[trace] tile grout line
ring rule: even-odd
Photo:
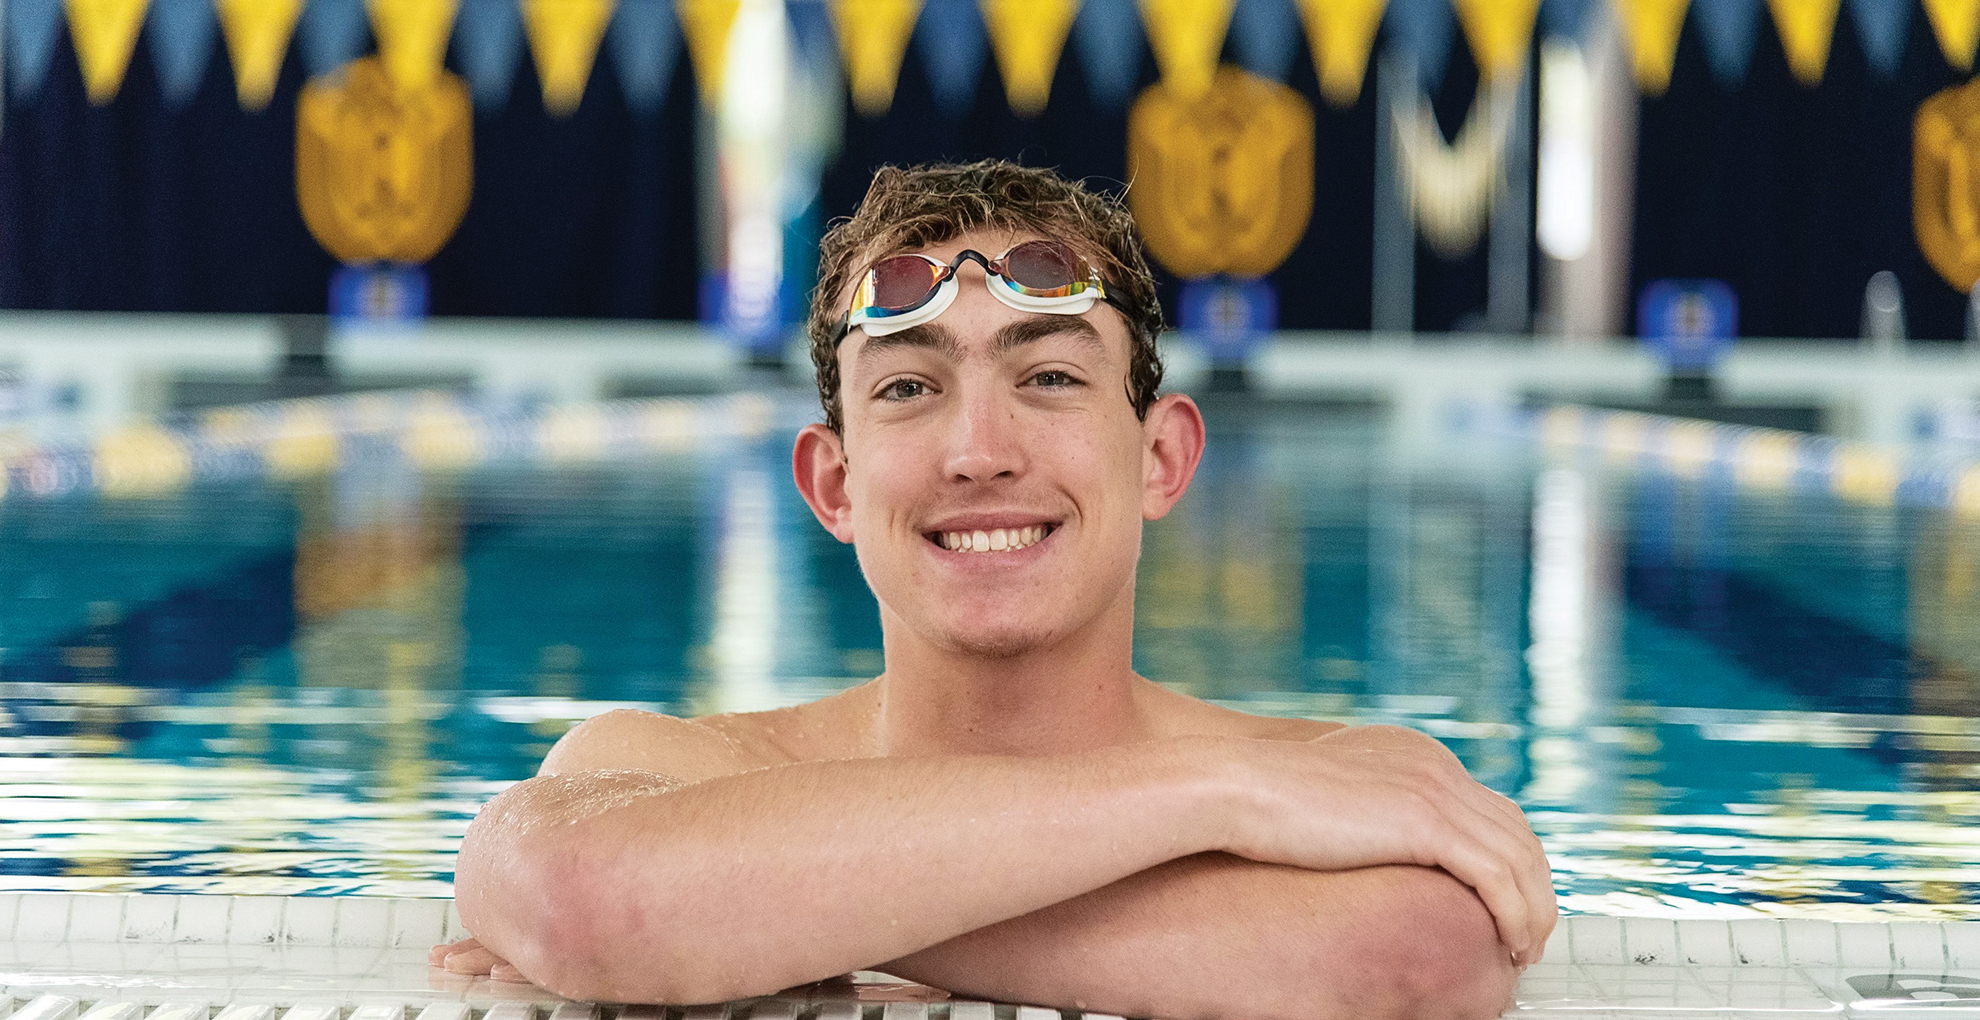
[[[315,1020],[335,1020],[367,1002],[389,999],[405,1005],[404,1020],[429,1003],[460,1003],[464,1016],[434,1014],[434,1020],[469,1020],[501,1000],[535,1004],[531,1020],[555,1020],[556,997],[531,987],[505,993],[481,979],[453,989],[422,982],[425,943],[452,936],[453,901],[436,897],[269,897],[184,894],[0,893],[0,927],[12,914],[12,934],[37,934],[8,948],[18,954],[46,950],[39,958],[0,963],[9,972],[0,991],[0,1016],[47,993],[85,1001],[136,1001],[144,1006],[203,997],[216,1009],[334,999],[342,1012]],[[1717,1020],[1786,1020],[1826,1012],[1838,1019],[1889,1015],[1866,1011],[1877,994],[1872,981],[1937,972],[1943,979],[1980,977],[1980,921],[1837,922],[1773,917],[1722,919],[1575,915],[1562,918],[1553,940],[1563,952],[1529,972],[1515,1017],[1591,1020],[1595,1017],[1708,1015]],[[943,1013],[902,1010],[894,1020],[941,1020]],[[248,1010],[233,1020],[286,1020],[286,1014]],[[762,1020],[819,1020],[810,1004],[787,1019],[779,1012]],[[723,1016],[758,1020],[750,1007],[739,1003]],[[587,1017],[574,1008],[565,1020],[610,1020],[610,1011]],[[1114,1020],[1069,1012],[1055,1020]],[[150,1020],[142,1014],[97,1020]],[[109,947],[93,941],[106,934],[116,939]]]
[[[401,941],[443,940],[454,934],[456,909],[451,898],[344,896],[251,896],[215,894],[0,892],[0,924],[13,920],[7,935],[17,942],[49,943],[101,940],[73,938],[79,927],[103,928],[109,941],[131,944],[311,945],[362,948],[405,948]],[[1633,928],[1644,939],[1647,925],[1681,922],[1676,934],[1679,965],[1706,959],[1684,944],[1687,924],[1693,939],[1709,931],[1715,958],[1722,954],[1736,966],[1796,966],[1786,918],[1696,919],[1580,914],[1561,917],[1557,936],[1566,961],[1577,964],[1636,964],[1631,949]],[[1941,969],[1955,966],[1954,933],[1980,932],[1980,921],[1898,921],[1822,922],[1826,935],[1820,939],[1830,959],[1842,960],[1847,932],[1882,928],[1882,937],[1871,936],[1867,944],[1883,948],[1875,956],[1895,967],[1905,955],[1897,940],[1927,938],[1938,946],[1926,952]],[[327,917],[304,919],[292,915],[291,904],[313,901]],[[114,896],[113,920],[105,922],[87,915],[93,903],[107,903]],[[275,900],[271,914],[245,914],[246,901]],[[1740,925],[1750,922],[1767,933],[1742,936]],[[1596,926],[1613,930],[1614,938],[1590,938]],[[48,925],[41,918],[60,918]]]

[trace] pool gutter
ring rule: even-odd
[[[584,1020],[1081,1020],[1077,1013],[949,1001],[938,992],[866,973],[851,985],[819,986],[721,1007],[638,1009],[610,1004],[576,1004],[532,986],[447,974],[425,964],[431,945],[467,937],[450,900],[351,896],[301,897],[28,892],[0,896],[0,1019],[28,1020],[408,1020]],[[1794,918],[1688,919],[1570,915],[1556,929],[1544,961],[1524,973],[1513,1015],[1644,1020],[1671,1013],[1722,1020],[1819,1014],[1889,1017],[1894,1008],[1980,1013],[1980,922],[1840,922]]]

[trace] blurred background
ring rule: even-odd
[[[1976,96],[1963,91],[1980,29],[1972,0],[618,0],[9,0],[0,7],[6,106],[0,121],[0,308],[22,311],[251,314],[223,321],[149,320],[134,336],[197,332],[205,354],[129,381],[35,379],[14,402],[115,415],[413,383],[490,383],[493,368],[377,339],[426,320],[503,319],[474,336],[541,337],[548,347],[619,337],[649,363],[572,377],[509,373],[527,394],[570,398],[720,389],[735,367],[788,365],[822,230],[855,207],[877,165],[997,157],[1045,166],[1128,198],[1148,238],[1188,377],[1237,387],[1268,340],[1383,337],[1538,338],[1566,349],[1511,368],[1514,397],[1549,391],[1632,406],[1678,400],[1705,417],[1893,439],[1970,427],[1964,391],[1930,367],[1916,396],[1861,401],[1855,369],[1795,368],[1792,382],[1740,339],[1913,344],[1931,364],[1977,330],[1970,290],[1980,275],[1980,199],[1973,180]],[[134,320],[14,315],[9,330],[119,330]],[[1638,337],[1569,383],[1546,376],[1565,357]],[[692,372],[654,353],[653,337],[710,341]],[[516,332],[515,319],[566,321]],[[1372,379],[1335,387],[1359,398]]]
[[[718,321],[737,331],[766,331],[803,300],[822,226],[854,208],[876,166],[997,156],[1052,168],[1111,190],[1150,177],[1133,197],[1167,276],[1165,298],[1176,314],[1183,280],[1220,275],[1270,283],[1278,328],[1616,335],[1639,333],[1638,295],[1657,279],[1719,280],[1731,290],[1739,336],[1859,338],[1871,276],[1891,272],[1908,337],[1963,340],[1969,275],[1934,261],[1913,225],[1914,122],[1924,101],[1968,77],[1976,17],[1965,0],[786,0],[9,0],[4,7],[6,106],[0,161],[0,305],[16,309],[324,314],[334,267],[382,260],[421,266],[431,314]],[[1185,199],[1200,176],[1249,228],[1242,251],[1206,258],[1202,214]],[[382,60],[394,100],[370,100],[349,65],[370,53]],[[1917,159],[1943,176],[1949,143],[1921,139]],[[1917,213],[1973,228],[1943,201]]]
[[[1211,446],[1189,498],[1145,533],[1135,664],[1172,687],[1250,712],[1413,725],[1448,742],[1483,781],[1519,800],[1547,844],[1567,910],[1691,916],[1980,919],[1980,199],[1979,0],[0,0],[0,888],[445,896],[467,820],[582,718],[626,705],[687,715],[782,706],[847,688],[884,669],[877,612],[854,553],[818,529],[787,478],[790,435],[819,416],[798,321],[825,226],[853,210],[877,165],[1006,157],[1126,194],[1160,274],[1169,387],[1199,395]]]

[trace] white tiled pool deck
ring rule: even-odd
[[[862,973],[852,985],[818,986],[745,1002],[693,1007],[573,1003],[529,985],[459,977],[426,966],[430,946],[466,936],[449,900],[342,897],[14,893],[0,898],[0,1018],[7,1020],[1081,1020],[1079,1014],[1033,1007],[951,1000],[930,989]],[[1980,1017],[1980,922],[1839,923],[1815,920],[1683,920],[1578,916],[1563,919],[1542,962],[1525,972],[1511,1016],[1572,1020],[1789,1018],[1809,1014],[1890,1017],[1894,1011]]]

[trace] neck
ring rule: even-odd
[[[966,754],[1040,755],[1073,752],[1145,739],[1148,727],[1141,688],[1147,684],[1132,671],[1132,601],[1123,608],[1103,614],[1078,634],[1016,655],[992,658],[938,646],[915,635],[883,610],[887,671],[874,682],[879,753],[887,755]]]

